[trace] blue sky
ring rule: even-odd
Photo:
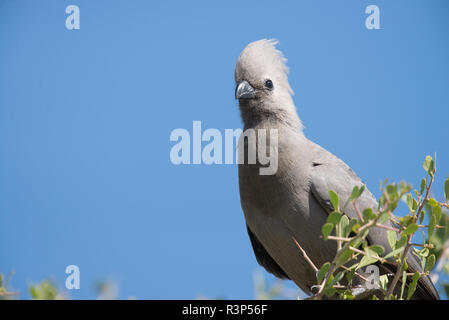
[[[239,201],[237,170],[236,165],[173,165],[169,159],[171,130],[178,128],[192,129],[192,121],[201,120],[203,128],[242,128],[237,103],[234,99],[233,71],[237,57],[249,42],[263,38],[278,38],[281,49],[289,60],[291,86],[295,92],[294,100],[308,137],[340,157],[356,171],[375,195],[379,195],[379,182],[387,177],[392,181],[405,180],[417,186],[423,174],[422,163],[426,155],[437,153],[438,174],[434,192],[441,199],[444,179],[449,175],[448,129],[449,107],[449,6],[447,1],[283,1],[195,1],[191,2],[109,1],[36,1],[2,0],[0,4],[0,272],[15,272],[11,285],[27,296],[27,284],[51,277],[63,288],[66,265],[75,264],[81,268],[81,290],[69,292],[73,298],[94,298],[93,282],[106,278],[114,279],[120,286],[120,298],[135,297],[145,299],[190,299],[200,295],[241,299],[254,298],[252,275],[259,268],[251,250]],[[68,31],[65,27],[65,7],[72,4],[80,7],[81,29]],[[371,4],[379,5],[381,30],[365,29],[365,7]]]

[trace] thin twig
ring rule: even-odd
[[[295,238],[295,237],[292,236],[292,238],[296,245],[299,249],[303,255],[306,260],[313,269],[315,272],[315,273],[319,271],[319,270],[308,256],[305,251],[299,244]]]
[[[352,201],[352,203],[359,218],[361,222],[365,222],[364,221],[363,217],[358,208],[355,201],[356,200]]]
[[[347,242],[351,241],[352,239],[353,238],[342,237],[332,236],[331,235],[327,236],[327,239],[332,240]],[[321,236],[319,237],[323,238],[325,237]]]
[[[439,229],[443,229],[447,228],[445,226],[435,225],[434,228]],[[429,225],[418,225],[419,228],[429,228]]]
[[[449,203],[446,203],[438,202],[439,205],[443,207],[449,208]]]
[[[385,274],[386,276],[390,277],[396,275],[393,273],[389,273]],[[416,273],[410,272],[406,273],[407,276],[412,276]],[[426,275],[426,273],[422,272],[417,272],[422,276]]]
[[[349,249],[357,253],[364,255],[366,255],[366,252],[351,246],[350,245]],[[383,263],[388,261],[381,257],[380,258],[377,254],[376,256],[373,256],[373,258],[377,259]]]
[[[351,246],[348,248],[353,251],[361,254],[363,255],[367,254],[365,252],[361,250]]]
[[[413,243],[410,245],[414,246],[426,248],[432,249],[434,247],[433,244],[426,244],[428,243],[424,244]]]
[[[400,232],[400,229],[385,225],[381,224],[375,224],[375,227],[377,227],[393,231],[398,232]]]
[[[426,191],[426,194],[424,199],[420,205],[417,211],[417,215],[416,218],[418,221],[419,215],[420,215],[423,208],[425,204],[428,200],[431,187],[433,183],[434,177],[434,175],[436,171],[436,169],[434,169],[433,172],[434,173],[429,176],[431,177],[430,180],[429,185]]]
[[[368,282],[368,279],[359,273],[357,272],[353,273],[356,275],[366,282],[367,280]],[[339,266],[347,271],[351,271],[351,269],[343,265]]]

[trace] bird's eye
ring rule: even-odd
[[[265,82],[265,87],[271,90],[272,88],[273,90],[273,82],[269,79],[268,78]]]

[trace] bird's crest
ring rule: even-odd
[[[286,64],[287,60],[281,51],[276,48],[276,45],[280,43],[275,39],[262,39],[248,44],[239,57],[236,68],[236,74],[240,68],[241,72],[257,73],[261,71],[265,71],[275,76],[282,84],[286,88],[290,94],[294,94],[288,82],[288,75],[289,69]]]

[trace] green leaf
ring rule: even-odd
[[[386,222],[390,219],[390,215],[389,215],[388,211],[384,211],[386,212],[381,213],[379,218],[378,221],[381,225],[382,224]]]
[[[329,190],[329,192],[330,200],[333,206],[334,210],[335,211],[339,211],[339,198],[337,194],[333,190]]]
[[[408,237],[404,235],[402,235],[396,244],[396,248],[398,248],[405,247],[408,241]]]
[[[365,254],[358,265],[356,269],[357,270],[361,268],[374,263],[378,261],[379,258],[378,255],[377,251],[383,250],[384,249],[380,246],[374,246],[372,247],[367,247],[364,249],[365,253]]]
[[[330,268],[330,265],[332,265],[328,262],[326,262],[320,269],[317,274],[317,280],[320,285],[324,280],[324,279]]]
[[[43,300],[54,300],[57,296],[58,293],[56,287],[48,281],[44,280],[39,284],[34,285],[30,285],[29,290],[32,297],[32,299]]]
[[[432,215],[436,216],[435,217],[435,224],[437,225],[439,222],[442,214],[442,210],[440,206],[438,205],[433,207],[432,208]]]
[[[350,271],[346,273],[346,278],[348,283],[351,282],[351,281],[353,278],[355,274],[355,269],[354,269],[350,270]]]
[[[364,185],[359,188],[360,187],[356,186],[354,187],[351,193],[351,195],[349,199],[350,201],[354,201],[355,200],[361,196],[365,189],[365,187]]]
[[[431,156],[426,156],[425,160],[423,164],[423,167],[425,171],[429,173],[429,175],[433,175],[434,163],[434,162]]]
[[[436,223],[436,216],[432,214],[429,220],[428,231],[429,244],[431,242],[433,234],[435,229]]]
[[[342,216],[343,215],[339,212],[335,211],[329,215],[327,219],[327,223],[332,223],[334,226],[338,224]]]
[[[403,232],[403,235],[409,235],[415,233],[419,228],[417,224],[415,223],[413,223],[409,225],[408,226]]]
[[[419,254],[420,250],[414,247],[412,248],[413,250],[413,254],[414,254],[419,257]]]
[[[391,252],[384,257],[384,259],[387,259],[396,255],[399,254],[404,251],[405,247],[400,247],[396,249]]]
[[[352,225],[352,231],[356,233],[357,233],[359,229],[361,226],[359,223],[356,223]]]
[[[427,258],[427,262],[425,268],[425,272],[430,272],[435,264],[436,259],[434,254],[432,254]]]
[[[364,267],[368,265],[370,265],[376,262],[377,262],[378,259],[371,257],[367,256],[369,255],[364,255],[357,267],[356,270],[357,270]]]
[[[407,271],[408,269],[407,259],[406,261],[405,259],[402,269],[403,271]]]
[[[352,294],[352,291],[350,290],[345,290],[342,295],[343,296],[341,296],[343,300],[352,300],[356,297]]]
[[[389,230],[388,229],[387,234],[388,241],[392,250],[394,250],[396,246],[397,239],[397,235],[395,231],[391,230]]]
[[[353,228],[357,223],[358,225],[358,220],[356,219],[351,219],[348,224],[343,230],[343,235],[344,237],[348,237],[353,230]],[[345,216],[341,218],[343,219],[342,220],[346,218],[347,219],[349,219]]]
[[[412,186],[410,184],[406,184],[406,182],[405,181],[401,181],[400,185],[401,189],[401,194],[405,194],[411,191],[412,190]]]
[[[343,237],[347,237],[349,235],[350,231],[349,229],[348,231],[349,221],[349,220],[347,216],[343,215],[340,220],[340,228]]]
[[[334,278],[330,284],[333,285],[337,284],[340,280],[341,281],[344,276],[346,272],[345,270],[343,271],[341,271],[336,274]]]
[[[412,195],[411,194],[407,194],[406,201],[408,207],[410,211],[414,211],[413,206],[413,200],[414,200]]]
[[[330,223],[327,223],[323,225],[322,230],[322,234],[325,240],[326,239],[327,241],[327,238],[331,233],[334,227],[334,224]]]
[[[369,229],[365,229],[361,235],[363,239],[367,239],[365,238],[367,237],[370,230]]]
[[[360,197],[363,193],[365,189],[365,185],[362,185],[362,187],[360,187],[358,197]]]
[[[402,226],[403,225],[407,225],[412,222],[413,217],[409,216],[403,216],[405,217],[400,217],[399,220]]]
[[[359,193],[359,187],[357,186],[355,186],[352,191],[350,196],[349,200],[352,201],[356,199]]]
[[[403,297],[405,287],[407,278],[407,274],[406,271],[403,271],[402,278],[402,284],[401,288],[400,299],[404,298]]]
[[[379,245],[373,245],[368,248],[373,251],[378,255],[380,256],[381,255],[385,252],[385,248],[384,250],[383,246]]]
[[[382,194],[382,195],[379,200],[378,209],[378,210],[384,206],[386,202],[386,199],[385,194]]]
[[[422,224],[426,214],[426,211],[425,210],[421,210],[419,218],[419,223]]]
[[[386,187],[386,191],[390,199],[390,200],[394,202],[398,197],[398,188],[397,184],[391,184]]]
[[[32,299],[38,299],[38,292],[36,287],[34,286],[30,286],[29,290],[30,296],[31,294]]]
[[[446,201],[449,201],[449,177],[448,177],[445,182],[444,189],[445,193],[445,197]]]
[[[438,206],[438,203],[435,199],[431,198],[430,198],[427,203],[431,206],[434,207],[434,206]]]
[[[424,177],[421,181],[420,191],[420,195],[422,195],[426,187],[427,183],[425,178]]]
[[[363,242],[362,246],[363,250],[367,247],[368,247],[368,242],[365,240],[363,240]]]
[[[324,291],[323,291],[326,296],[330,298],[331,297],[336,293],[336,289],[331,286],[326,286],[328,287],[325,287]]]
[[[418,204],[416,200],[417,199],[413,199],[413,211],[416,211],[417,207],[418,209]]]
[[[353,240],[352,241],[352,247],[357,248],[362,244],[362,240],[361,238],[357,238]]]
[[[349,249],[345,249],[345,250],[341,252],[338,256],[336,260],[336,264],[337,266],[341,266],[341,265],[345,264],[351,260],[353,252]]]
[[[367,222],[376,218],[376,215],[371,208],[365,208],[367,209],[363,210],[362,215],[365,222]]]
[[[408,288],[407,299],[409,300],[412,296],[414,293],[416,289],[417,284],[420,277],[420,273],[418,272],[414,272],[416,273],[412,276],[412,280]]]
[[[422,249],[417,251],[417,253],[420,257],[424,257],[424,258],[428,256],[429,254],[429,249],[427,248],[422,248]]]
[[[387,290],[388,288],[388,277],[387,275],[383,275],[379,277],[379,283],[380,287],[384,290]]]

